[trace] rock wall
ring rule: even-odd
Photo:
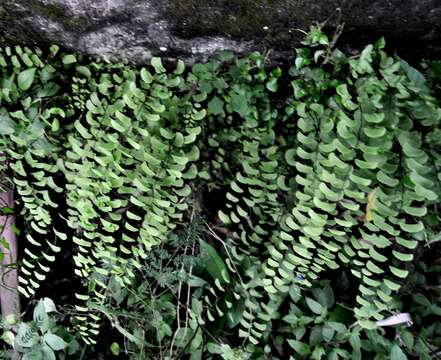
[[[356,45],[385,34],[393,44],[437,54],[441,53],[441,0],[436,0],[0,0],[0,35],[4,41],[46,44],[57,43],[69,49],[96,55],[128,60],[139,64],[152,56],[157,55],[174,58],[179,57],[188,61],[203,60],[219,50],[229,49],[241,54],[256,50],[272,49],[272,56],[277,59],[292,55],[292,50],[299,42],[303,35],[298,29],[307,30],[312,23],[326,21],[330,29],[341,21],[346,23],[345,41]]]

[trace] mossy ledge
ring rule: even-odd
[[[400,53],[414,52],[421,56],[439,55],[441,51],[441,3],[437,0],[371,0],[211,0],[96,0],[92,2],[81,2],[69,0],[3,0],[0,11],[0,30],[3,38],[10,42],[47,44],[57,43],[68,49],[93,55],[129,60],[134,63],[144,63],[153,56],[180,58],[189,63],[207,59],[220,50],[231,50],[242,56],[255,50],[263,51],[271,49],[271,60],[282,60],[292,57],[294,48],[299,45],[305,31],[313,24],[324,23],[331,29],[342,23],[346,23],[346,31],[340,41],[340,46],[347,44],[358,49],[385,34],[389,44],[401,49]]]

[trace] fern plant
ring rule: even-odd
[[[374,46],[368,46],[357,59],[344,60],[338,51],[334,51],[331,61],[335,67],[332,74],[327,72],[326,67],[318,68],[312,65],[319,61],[323,50],[301,49],[291,70],[294,99],[289,99],[288,115],[297,123],[297,140],[294,147],[285,152],[286,164],[292,168],[291,176],[295,198],[292,206],[285,214],[280,227],[280,236],[274,247],[267,247],[268,259],[264,264],[266,272],[263,289],[270,297],[265,307],[272,309],[286,297],[292,284],[309,287],[326,269],[336,269],[340,266],[350,266],[352,273],[360,282],[355,316],[364,328],[374,328],[376,323],[370,320],[380,320],[386,313],[398,309],[393,299],[408,274],[405,263],[413,260],[413,252],[424,235],[423,217],[427,214],[426,205],[438,200],[439,171],[433,164],[434,158],[425,140],[439,126],[440,111],[435,100],[430,94],[421,74],[402,60],[389,58],[382,49],[384,45],[381,41]],[[339,73],[350,73],[348,77],[339,80]]]
[[[403,60],[386,54],[382,40],[365,48],[358,56],[349,58],[333,46],[319,29],[313,29],[290,67],[267,69],[264,56],[255,53],[242,60],[225,53],[205,64],[196,64],[188,72],[181,60],[171,67],[156,57],[144,68],[93,61],[80,55],[64,54],[55,45],[46,52],[19,47],[2,49],[0,57],[0,155],[4,182],[15,186],[25,225],[26,241],[20,269],[20,292],[27,297],[33,297],[66,244],[74,245],[73,269],[85,286],[76,293],[79,329],[87,344],[95,343],[103,314],[97,309],[108,301],[110,287],[117,283],[119,287],[132,287],[151,251],[206,208],[216,208],[216,216],[205,214],[210,225],[222,228],[227,238],[223,244],[225,270],[204,283],[198,287],[205,319],[212,323],[229,316],[233,303],[243,309],[229,324],[245,342],[256,345],[268,338],[281,313],[302,290],[317,284],[324,272],[348,268],[358,285],[354,314],[359,326],[373,330],[377,321],[401,308],[395,296],[405,282],[414,254],[424,237],[428,208],[440,200],[440,109],[423,75]],[[218,263],[215,249],[204,239],[198,246]],[[216,231],[209,231],[209,241],[220,241]]]
[[[69,209],[68,225],[76,232],[73,239],[79,250],[75,258],[77,275],[86,278],[93,274],[100,274],[88,283],[89,293],[76,295],[79,300],[88,301],[90,292],[96,300],[104,301],[110,276],[120,282],[121,286],[129,286],[133,280],[135,269],[139,269],[151,248],[160,244],[181,219],[187,207],[185,200],[191,193],[189,181],[196,176],[196,168],[190,164],[199,158],[199,149],[193,145],[200,131],[198,124],[206,112],[185,101],[175,101],[175,92],[182,91],[183,85],[179,75],[183,70],[181,63],[173,74],[166,74],[159,58],[152,59],[154,75],[144,68],[139,72],[119,66],[98,67],[97,81],[86,73],[87,82],[83,82],[90,97],[83,99],[86,109],[82,117],[75,121],[74,126],[77,131],[68,138],[65,166],[68,194],[67,202]],[[182,118],[186,119],[184,128],[177,127]],[[87,305],[77,308],[88,312]],[[82,169],[78,169],[78,161],[82,162]],[[111,78],[117,78],[116,83],[111,83]]]
[[[60,243],[63,237],[57,236],[58,232],[54,224],[59,216],[56,210],[59,204],[51,200],[64,190],[57,184],[58,165],[57,160],[61,147],[60,142],[61,138],[57,136],[60,132],[59,122],[67,115],[59,106],[63,96],[60,92],[60,77],[58,71],[51,65],[43,62],[41,58],[45,56],[41,51],[18,47],[12,48],[6,47],[0,52],[1,90],[0,102],[1,124],[1,142],[3,186],[10,187],[12,183],[19,196],[18,201],[22,208],[21,213],[27,223],[25,256],[22,260],[20,284],[19,290],[26,296],[33,295],[40,284],[44,280],[57,253],[61,250]]]

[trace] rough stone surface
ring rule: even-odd
[[[346,23],[345,42],[357,45],[384,35],[397,46],[432,54],[441,54],[441,0],[436,0],[0,0],[0,36],[7,42],[20,42],[44,44],[57,43],[66,48],[90,54],[120,59],[124,58],[132,62],[143,63],[154,54],[172,58],[179,57],[188,61],[203,60],[220,50],[229,49],[239,53],[245,53],[255,50],[271,49],[273,58],[280,59],[292,55],[292,50],[299,42],[303,35],[298,29],[307,30],[312,23],[324,21],[331,28],[341,21]]]

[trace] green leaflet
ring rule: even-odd
[[[308,356],[311,352],[311,351],[308,345],[299,341],[290,339],[286,341],[288,342],[288,343],[295,351],[295,352],[302,356]]]
[[[231,97],[231,106],[233,110],[234,111],[238,113],[243,117],[247,116],[250,110],[249,109],[248,102],[246,96],[239,94],[234,93]]]
[[[200,241],[201,250],[207,255],[208,259],[206,268],[208,272],[213,278],[218,280],[222,283],[230,283],[230,277],[227,269],[224,262],[213,247],[202,240]]]
[[[209,114],[218,115],[222,113],[223,109],[223,104],[222,100],[217,97],[213,97],[208,103],[208,112]]]
[[[306,302],[308,306],[314,314],[320,315],[323,313],[324,309],[322,305],[316,301],[310,298],[306,298]]]
[[[351,99],[351,95],[349,93],[348,88],[346,84],[340,84],[336,89],[337,93],[340,97],[342,105],[349,110],[354,110],[358,107],[357,106]]]
[[[71,54],[70,54],[63,56],[62,61],[64,65],[69,65],[77,62],[75,55]]]
[[[32,85],[34,81],[36,70],[35,68],[31,68],[20,72],[17,78],[18,86],[20,90],[25,91],[29,89]]]
[[[166,72],[166,70],[163,66],[162,64],[162,60],[161,59],[157,57],[153,57],[151,60],[151,64],[155,71],[155,72],[159,74],[162,73]]]

